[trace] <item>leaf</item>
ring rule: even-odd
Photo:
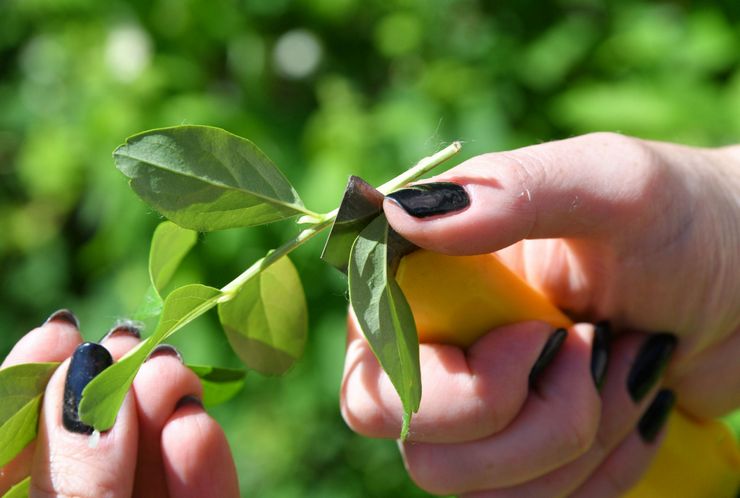
[[[327,262],[344,273],[346,273],[352,245],[357,237],[366,226],[381,213],[384,198],[383,194],[362,179],[356,176],[350,176],[332,228],[321,255],[321,259]]]
[[[10,488],[1,498],[28,498],[30,494],[30,482],[31,478],[29,476],[24,479]]]
[[[197,233],[191,230],[184,229],[171,222],[164,222],[159,224],[154,233],[152,239],[149,258],[149,270],[151,283],[160,295],[173,276],[180,263],[197,241]]]
[[[353,245],[348,269],[350,302],[361,328],[378,360],[399,394],[405,413],[401,438],[405,438],[412,413],[418,411],[421,398],[421,382],[418,339],[411,309],[395,279],[389,272],[390,268],[388,239],[389,229],[385,215],[380,215],[364,229]]]
[[[114,151],[114,158],[118,169],[129,178],[132,189],[145,201],[166,217],[183,227],[199,231],[210,231],[236,227],[253,226],[285,219],[298,214],[314,214],[305,208],[296,191],[277,167],[250,141],[217,128],[204,126],[179,126],[153,130],[134,135]]]
[[[208,407],[224,403],[234,397],[243,388],[246,371],[242,369],[235,369],[196,365],[187,365],[200,379],[203,389],[203,404]]]
[[[102,432],[108,430],[113,426],[120,407],[141,365],[156,346],[192,320],[214,306],[222,295],[220,290],[198,284],[190,284],[174,290],[166,298],[158,326],[151,337],[141,343],[120,360],[103,371],[85,387],[79,408],[80,420]]]
[[[145,296],[144,302],[135,315],[135,319],[140,320],[158,315],[161,311],[163,303],[161,294],[171,279],[183,259],[196,243],[197,239],[197,233],[191,230],[185,229],[169,221],[165,221],[159,224],[155,230],[151,241],[149,257],[149,273],[151,285]]]
[[[220,320],[230,344],[241,360],[250,368],[267,375],[281,374],[288,370],[303,353],[307,334],[307,307],[304,293],[297,271],[288,257],[283,257],[250,280],[239,289],[233,299],[219,304],[218,310]]]
[[[0,371],[0,420],[0,467],[8,463],[36,437],[40,404],[46,386],[58,363],[30,363],[11,366]]]

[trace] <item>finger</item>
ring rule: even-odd
[[[69,357],[76,347],[82,340],[79,330],[79,323],[76,317],[68,310],[59,310],[51,315],[43,325],[34,329],[27,334],[15,345],[2,364],[2,368],[24,363],[39,362],[60,362]]]
[[[570,496],[577,498],[588,498],[596,496],[606,498],[623,496],[635,486],[648,469],[665,435],[662,429],[675,402],[675,397],[672,391],[663,390],[655,398],[640,422],[638,430],[632,432],[608,457],[596,470],[590,478]]]
[[[413,480],[423,488],[433,493],[450,494],[510,486],[533,479],[579,457],[592,445],[599,425],[600,403],[595,385],[590,372],[592,325],[580,324],[570,328],[566,341],[513,422],[503,431],[490,437],[466,443],[445,445],[420,443],[404,443],[403,450],[406,465]]]
[[[186,396],[202,397],[202,387],[197,376],[182,363],[182,359],[176,349],[171,346],[163,344],[156,347],[141,368],[134,381],[134,390],[137,402],[139,418],[139,450],[134,492],[135,496],[167,496],[168,489],[162,452],[162,431],[175,410],[178,402]]]
[[[710,419],[717,418],[729,413],[740,405],[740,361],[737,361],[737,351],[740,351],[740,327],[734,333],[729,335],[727,339],[719,342],[710,348],[691,358],[682,358],[682,362],[675,361],[676,368],[671,369],[667,374],[667,385],[677,392],[681,392],[681,408],[699,418]],[[723,382],[716,382],[721,378]]]
[[[529,322],[499,328],[484,336],[466,352],[458,347],[438,344],[420,344],[421,375],[424,393],[419,411],[413,416],[408,437],[410,441],[437,443],[471,441],[498,432],[507,426],[520,410],[528,395],[528,375],[553,331],[551,327],[541,322]],[[345,421],[354,431],[370,437],[397,438],[400,434],[403,409],[397,392],[379,364],[367,342],[359,331],[355,320],[351,316],[349,324],[349,337],[341,395],[341,408]]]
[[[652,213],[660,213],[662,204],[669,202],[665,189],[667,172],[646,142],[615,134],[599,133],[524,148],[510,152],[478,156],[434,178],[430,182],[451,182],[463,188],[469,198],[469,205],[459,200],[463,195],[447,184],[420,192],[413,188],[391,194],[383,204],[389,222],[401,235],[424,248],[448,254],[477,254],[494,251],[526,238],[597,237],[611,233],[617,227],[622,235],[626,227],[632,228],[647,220],[645,207],[649,205]],[[436,216],[416,217],[428,212],[439,212]],[[421,213],[414,206],[424,206]]]
[[[221,427],[205,412],[199,399],[191,396],[185,396],[178,404],[174,413],[167,422],[162,432],[162,453],[169,495],[186,498],[230,498],[240,496],[236,470],[228,443]],[[182,437],[187,433],[187,438]]]
[[[44,324],[25,335],[13,348],[2,364],[0,369],[24,363],[43,362],[60,362],[69,357],[81,340],[78,319],[68,310],[59,310],[51,315]],[[18,456],[4,466],[0,467],[0,495],[4,494],[8,489],[29,474],[35,446],[35,441],[29,444]]]
[[[101,339],[101,343],[110,353],[115,362],[117,361],[141,342],[141,333],[139,328],[134,322],[128,321],[123,321],[115,326]]]
[[[642,362],[638,357],[649,337],[642,334],[632,333],[618,336],[612,341],[609,365],[602,391],[602,410],[599,428],[591,447],[578,459],[542,476],[528,481],[520,485],[483,493],[470,495],[470,498],[514,498],[522,496],[567,496],[588,479],[601,464],[622,442],[634,432],[640,419],[648,408],[658,389],[659,383],[656,379],[646,388],[641,388],[639,392],[644,392],[639,401],[634,400],[628,388],[628,381],[631,377],[633,366]],[[648,350],[648,356],[657,356]],[[656,365],[656,369],[663,369],[662,365]]]
[[[88,381],[113,361],[105,347],[91,343],[84,343],[75,350],[71,360],[62,364],[52,377],[45,393],[39,429],[39,436],[31,474],[31,495],[49,496],[108,497],[127,497],[131,495],[138,433],[135,404],[131,396],[127,395],[117,417],[114,427],[109,431],[100,435],[98,441],[77,418],[77,409],[81,392]]]

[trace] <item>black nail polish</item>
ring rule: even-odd
[[[630,395],[635,402],[639,402],[652,389],[664,371],[677,344],[677,338],[669,333],[653,334],[645,341],[637,355],[629,373],[627,381],[627,388]]]
[[[175,411],[181,408],[188,406],[196,406],[203,409],[203,404],[201,400],[197,397],[193,395],[186,395],[177,402],[175,407]]]
[[[115,326],[102,337],[99,342],[102,342],[114,336],[119,335],[128,335],[140,339],[141,335],[140,329],[134,322],[130,321],[123,321]]]
[[[89,434],[93,433],[93,428],[83,423],[79,419],[78,409],[83,390],[91,380],[113,363],[112,357],[106,348],[98,344],[87,342],[77,347],[72,356],[67,375],[64,390],[62,417],[63,426],[71,432]]]
[[[647,443],[652,443],[657,437],[664,425],[676,401],[676,397],[673,391],[666,389],[658,392],[656,396],[641,418],[638,423],[638,432],[643,441]]]
[[[410,215],[418,218],[422,218],[449,213],[462,210],[470,205],[470,200],[468,194],[462,186],[449,182],[438,182],[414,185],[394,192],[386,196],[398,204]]]
[[[171,356],[176,358],[182,363],[184,363],[183,359],[181,355],[177,349],[173,346],[168,344],[159,344],[152,350],[146,360],[147,361],[153,358],[160,356]]]
[[[592,345],[591,366],[591,371],[594,382],[599,391],[603,384],[607,369],[609,356],[611,336],[611,327],[609,321],[601,321],[595,325]]]
[[[539,356],[535,362],[529,374],[529,386],[534,388],[539,377],[545,369],[552,361],[564,342],[567,336],[567,330],[563,328],[559,328],[552,333],[545,344]]]
[[[80,326],[79,320],[77,318],[70,310],[66,309],[60,309],[55,312],[48,317],[44,324],[47,324],[53,322],[65,322],[72,325],[79,330]]]

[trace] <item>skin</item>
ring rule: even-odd
[[[612,341],[609,367],[601,393],[596,390],[588,372],[593,326],[583,322],[571,328],[565,343],[534,389],[527,388],[528,373],[552,330],[542,323],[517,324],[492,331],[466,350],[441,344],[423,344],[420,349],[424,394],[407,441],[399,445],[409,474],[420,487],[432,493],[482,497],[619,496],[639,480],[662,441],[645,444],[634,428],[661,386],[673,389],[683,410],[700,417],[717,417],[740,406],[740,250],[740,147],[701,149],[641,140],[610,133],[600,133],[474,158],[428,181],[448,181],[463,185],[471,199],[470,208],[421,220],[408,215],[400,206],[386,198],[384,208],[391,227],[420,247],[447,254],[464,255],[498,251],[507,265],[574,318],[587,323],[609,318],[618,334]],[[371,437],[397,438],[402,412],[398,397],[350,315],[347,354],[341,396],[342,415],[353,430]],[[680,339],[664,377],[636,404],[625,390],[628,372],[649,331],[669,331]]]
[[[451,254],[469,254],[498,251],[508,265],[570,314],[588,321],[608,317],[622,333],[613,340],[609,369],[601,393],[594,388],[589,369],[593,326],[584,322],[571,327],[566,341],[533,390],[528,388],[527,375],[552,330],[542,323],[532,322],[503,327],[484,336],[467,350],[445,345],[423,344],[420,349],[424,395],[420,411],[412,423],[409,440],[400,446],[406,467],[419,486],[433,493],[481,497],[619,496],[639,479],[661,442],[643,443],[633,428],[661,386],[674,388],[684,409],[704,418],[720,415],[740,405],[740,312],[736,303],[740,290],[740,200],[740,147],[710,150],[642,141],[612,134],[595,134],[503,153],[479,156],[432,180],[459,182],[472,196],[470,209],[418,221],[387,200],[384,207],[391,225],[402,235],[424,248]],[[96,449],[88,447],[88,436],[69,433],[61,427],[61,398],[69,357],[82,340],[78,330],[66,322],[51,322],[30,332],[15,346],[0,368],[26,362],[63,361],[47,386],[37,440],[0,471],[0,495],[30,471],[33,496],[127,496],[238,497],[238,484],[233,461],[222,429],[197,405],[175,406],[185,396],[201,396],[199,380],[173,355],[159,355],[143,365],[113,429],[102,436]],[[401,408],[396,394],[350,316],[348,348],[341,397],[342,415],[355,431],[373,437],[395,438],[400,430]],[[680,337],[679,347],[665,376],[636,404],[624,389],[628,372],[646,335],[635,330],[668,330]],[[116,360],[138,343],[134,336],[116,335],[103,342]]]
[[[149,497],[239,497],[236,471],[226,438],[220,427],[200,406],[189,404],[176,408],[177,401],[186,396],[201,397],[202,390],[199,380],[174,354],[163,354],[150,358],[142,367],[112,429],[101,435],[98,445],[92,449],[88,444],[89,436],[72,433],[62,427],[61,410],[64,383],[71,354],[82,341],[80,333],[73,325],[63,321],[53,321],[31,331],[17,343],[0,368],[4,368],[21,363],[63,361],[53,375],[46,389],[40,421],[38,438],[0,472],[0,495],[25,476],[31,474],[31,498],[61,496],[118,498],[134,496]],[[140,341],[128,334],[116,333],[102,342],[116,361]]]

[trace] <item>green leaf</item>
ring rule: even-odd
[[[1,498],[28,498],[30,494],[30,475],[24,479],[10,488]]]
[[[186,365],[200,378],[203,389],[203,402],[205,406],[209,407],[224,403],[234,397],[242,388],[245,381],[246,371],[242,369],[234,369],[196,365]]]
[[[361,328],[377,358],[400,396],[405,413],[401,437],[405,439],[412,414],[418,410],[421,398],[421,382],[418,339],[412,312],[405,297],[390,272],[389,249],[389,229],[385,216],[380,215],[364,229],[353,245],[348,269],[350,302]]]
[[[8,463],[36,437],[40,404],[46,386],[58,363],[29,363],[9,367],[0,371],[0,428],[0,467]]]
[[[130,179],[130,185],[139,196],[164,216],[183,227],[199,231],[210,231],[236,227],[254,226],[281,220],[300,214],[314,214],[305,208],[296,191],[277,167],[250,141],[217,128],[204,126],[179,126],[148,131],[131,137],[113,152],[117,168]]]
[[[288,370],[303,353],[307,334],[307,307],[304,293],[297,271],[288,257],[283,257],[250,280],[239,289],[233,299],[219,304],[218,308],[220,320],[231,346],[243,362],[250,368],[267,375],[278,375]]]
[[[135,319],[139,320],[155,316],[161,312],[163,301],[161,294],[171,279],[183,259],[196,243],[197,239],[197,233],[191,230],[185,229],[169,221],[165,221],[159,224],[155,230],[151,241],[149,257],[149,273],[151,285],[145,296],[144,302],[135,315]]]
[[[141,365],[156,346],[192,320],[214,306],[222,295],[220,290],[198,284],[190,284],[174,290],[166,298],[158,326],[152,335],[121,359],[103,371],[85,387],[79,409],[80,420],[102,432],[109,429],[113,426],[120,407]]]
[[[197,241],[197,233],[191,230],[184,229],[171,222],[163,222],[158,225],[153,235],[150,249],[149,262],[149,270],[151,283],[160,295],[173,276],[180,263]]]

